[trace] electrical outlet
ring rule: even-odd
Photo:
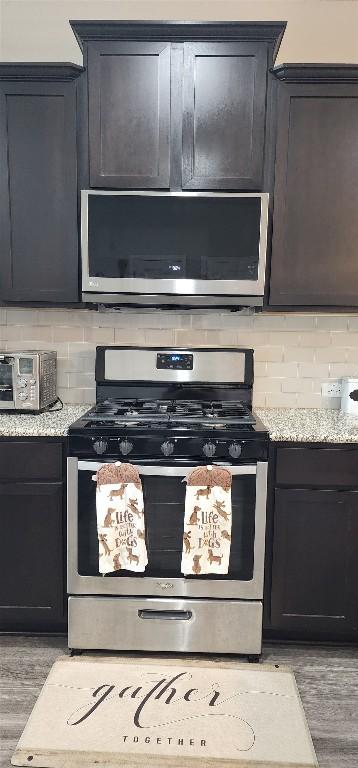
[[[321,395],[324,397],[341,398],[341,381],[331,381],[329,382],[322,383],[321,388]]]

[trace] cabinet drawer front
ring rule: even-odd
[[[38,481],[54,482],[62,480],[62,442],[53,442],[38,440],[29,442],[13,441],[5,441],[0,443],[0,482],[15,482]]]
[[[306,485],[314,487],[358,487],[358,448],[334,448],[294,447],[292,448],[279,448],[277,451],[276,484],[295,486]]]
[[[88,649],[175,652],[238,653],[261,653],[261,645],[262,604],[258,601],[216,600],[131,599],[115,597],[106,598],[102,597],[69,597],[69,647]]]

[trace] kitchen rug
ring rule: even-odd
[[[105,656],[59,657],[52,668],[21,737],[11,762],[16,766],[35,766],[43,768],[111,768],[115,766],[119,768],[219,768],[305,768],[318,765],[293,674],[288,668],[259,664],[152,658],[148,659]]]

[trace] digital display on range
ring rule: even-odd
[[[157,353],[157,369],[168,370],[193,370],[193,354],[179,353]]]

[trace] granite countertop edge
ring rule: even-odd
[[[342,414],[338,410],[305,408],[255,408],[255,413],[269,432],[270,438],[273,442],[332,443],[358,443],[358,417],[347,416]],[[47,411],[39,414],[17,413],[0,413],[0,437],[65,437],[68,433],[68,428],[90,408],[92,404],[74,405],[65,404],[62,410]]]
[[[38,414],[6,412],[8,413],[0,413],[0,437],[40,437],[65,437],[71,424],[81,417],[91,406],[90,404],[76,405],[70,405],[64,404],[62,409],[46,411]]]
[[[343,415],[339,410],[328,409],[298,408],[256,408],[255,413],[269,431],[271,441],[276,442],[328,443],[358,443],[358,417]]]

